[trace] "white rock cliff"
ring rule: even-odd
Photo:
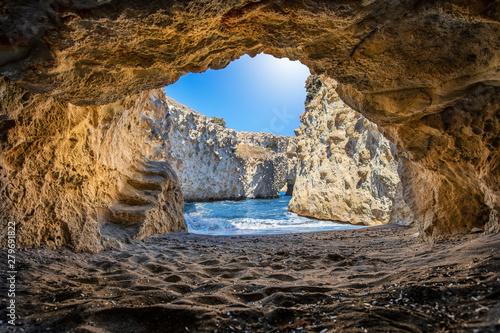
[[[185,201],[238,200],[248,198],[268,198],[277,197],[280,191],[286,183],[293,183],[293,179],[295,164],[295,138],[280,136],[264,133],[240,132],[215,124],[211,119],[167,97],[168,113],[166,119],[168,126],[168,138],[165,143],[169,152],[169,161],[178,176]]]
[[[413,216],[402,197],[402,187],[398,173],[398,161],[394,147],[380,132],[377,126],[342,102],[335,91],[337,84],[334,80],[321,75],[309,77],[306,83],[307,92],[305,113],[301,117],[302,124],[296,132],[298,139],[298,155],[299,163],[293,196],[289,206],[290,211],[303,215],[320,219],[335,220],[356,224],[375,225],[389,223],[410,224],[413,220]]]

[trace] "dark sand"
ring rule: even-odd
[[[416,229],[401,227],[378,227],[349,231],[339,231],[292,235],[229,237],[203,236],[181,233],[168,234],[124,245],[119,249],[95,255],[73,253],[68,250],[52,251],[47,249],[19,250],[17,254],[19,276],[17,301],[20,326],[15,329],[6,326],[6,288],[2,283],[0,313],[1,331],[22,332],[324,332],[500,332],[500,235],[467,234],[434,244],[424,243],[415,236]]]

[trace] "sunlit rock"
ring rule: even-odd
[[[179,179],[185,201],[233,200],[238,200],[248,198],[271,198],[279,196],[280,191],[289,181],[293,184],[296,159],[294,159],[295,138],[263,133],[240,132],[217,125],[209,118],[167,97],[168,113],[166,120],[168,127],[168,137],[165,143],[170,155],[169,160]]]
[[[388,139],[396,144],[404,165],[402,176],[405,198],[412,209],[423,234],[433,238],[498,224],[497,213],[500,200],[499,136],[500,36],[500,5],[495,1],[347,1],[226,1],[222,2],[117,0],[99,1],[48,1],[22,0],[2,3],[0,26],[0,75],[21,85],[32,93],[44,93],[36,98],[39,104],[29,107],[9,109],[10,102],[30,104],[33,97],[20,90],[3,91],[4,100],[0,116],[2,146],[1,195],[3,224],[10,216],[24,222],[25,244],[38,244],[42,240],[56,244],[91,244],[85,236],[97,230],[97,224],[72,222],[75,215],[78,221],[96,221],[80,204],[91,197],[91,215],[100,207],[100,195],[84,193],[78,196],[66,195],[66,206],[72,213],[62,222],[48,213],[39,215],[38,211],[53,204],[41,198],[57,198],[59,188],[43,188],[46,164],[58,160],[70,165],[51,177],[67,174],[81,192],[78,175],[86,175],[88,169],[100,168],[90,155],[74,158],[68,149],[56,150],[61,136],[77,119],[86,119],[85,112],[70,113],[65,103],[83,106],[101,105],[121,100],[126,96],[170,84],[186,73],[222,68],[243,54],[255,55],[261,52],[301,61],[315,74],[324,74],[339,81],[337,90],[342,100],[381,128]],[[29,208],[3,210],[8,200],[21,200],[34,182],[37,187],[36,195],[40,203]],[[333,143],[344,139],[339,133],[333,133],[327,140]],[[53,157],[37,158],[43,149],[53,151]],[[98,188],[113,193],[113,184]],[[15,137],[21,130],[28,134],[22,140]],[[116,118],[111,118],[109,130],[116,126]],[[25,167],[30,176],[23,176],[20,169]],[[53,103],[63,103],[62,107],[47,107]],[[52,220],[50,228],[38,228]],[[69,146],[75,142],[66,134]],[[58,234],[53,230],[71,230]]]
[[[105,246],[130,237],[143,238],[154,234],[185,229],[182,209],[183,199],[175,173],[167,162],[164,148],[164,108],[156,103],[162,94],[157,91],[143,93],[112,104],[95,107],[79,107],[66,102],[33,94],[10,83],[2,81],[0,85],[0,102],[6,114],[1,127],[9,129],[8,135],[2,132],[0,170],[0,192],[3,198],[0,202],[1,220],[16,222],[17,245],[25,247],[38,246],[43,243],[54,248],[66,245],[76,251],[98,252]],[[6,241],[7,232],[2,231],[2,242]]]

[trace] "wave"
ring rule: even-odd
[[[201,202],[187,203],[184,210],[186,225],[189,232],[199,234],[222,235],[247,235],[293,233],[333,230],[352,229],[362,227],[346,224],[341,224],[330,221],[315,220],[292,213],[288,211],[288,204],[291,197],[281,197],[274,199],[267,200],[259,199],[251,199],[240,201]]]
[[[230,231],[235,231],[236,227],[232,225],[229,221],[223,219],[215,218],[202,218],[201,216],[197,216],[185,214],[185,222],[189,232],[193,233],[204,234],[224,234]]]
[[[360,226],[341,224],[329,221],[322,221],[305,218],[292,213],[287,212],[284,219],[237,218],[229,220],[220,218],[205,218],[197,214],[195,215],[185,214],[186,225],[189,232],[198,234],[219,235],[249,235],[272,234],[295,233],[335,230],[340,230],[360,228]]]

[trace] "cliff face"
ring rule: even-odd
[[[490,231],[499,231],[498,216],[500,209],[500,140],[499,134],[500,118],[500,88],[481,84],[471,90],[471,96],[465,100],[459,101],[438,114],[432,114],[401,124],[393,124],[385,126],[385,133],[389,139],[397,144],[398,150],[406,152],[402,156],[403,169],[402,178],[407,202],[413,208],[422,233],[434,238],[459,231],[468,232],[474,227]]]
[[[0,170],[0,213],[2,221],[16,221],[17,245],[23,247],[38,246],[43,243],[55,248],[66,244],[76,251],[97,252],[114,239],[130,237],[143,238],[152,234],[185,229],[182,210],[183,199],[175,174],[163,157],[163,134],[162,121],[165,111],[158,103],[158,92],[150,92],[128,98],[123,101],[99,107],[78,107],[66,102],[33,94],[3,80],[0,84],[0,102],[4,113],[1,122],[2,131]],[[2,224],[2,244],[5,244],[6,226]]]
[[[290,170],[294,165],[292,160],[295,138],[277,136],[272,134],[240,132],[214,124],[209,118],[194,111],[167,98],[168,110],[167,122],[168,126],[168,138],[166,144],[170,152],[170,163],[178,175],[185,201],[232,200],[248,198],[270,198],[278,196],[280,190],[286,183],[288,178],[293,180]]]
[[[383,129],[387,138],[396,143],[404,164],[405,197],[412,208],[423,233],[430,237],[468,231],[473,227],[497,229],[500,203],[500,122],[498,112],[500,104],[500,4],[496,1],[477,0],[469,1],[331,1],[315,0],[293,1],[178,1],[113,0],[99,1],[51,1],[24,0],[3,2],[0,8],[0,75],[18,83],[33,93],[45,93],[40,99],[39,114],[45,110],[42,101],[50,96],[79,105],[100,105],[120,100],[125,96],[170,84],[186,73],[222,68],[241,55],[262,52],[301,61],[315,74],[324,74],[339,81],[337,90],[342,100]],[[57,119],[69,119],[70,112],[63,108],[44,112],[44,117],[55,117],[49,128],[58,133],[67,128]],[[2,138],[18,131],[12,123],[11,111],[1,111]],[[85,175],[88,163],[74,164],[67,172]],[[31,177],[15,179],[14,187],[30,187]],[[32,174],[42,174],[43,162],[30,164]],[[58,145],[51,134],[43,137],[45,146]],[[13,91],[8,99],[22,100],[25,92]],[[21,110],[18,117],[25,121],[31,119],[29,110]],[[25,132],[40,131],[36,122],[26,125]],[[60,160],[72,159],[68,150],[62,150]],[[35,220],[29,209],[18,217]],[[81,204],[68,199],[67,206],[77,207]],[[2,170],[2,179],[13,180]],[[35,226],[31,231],[36,239],[38,231]],[[90,156],[81,156],[84,161],[92,161]],[[11,195],[4,191],[2,202]],[[2,159],[9,159],[3,150]]]
[[[377,225],[387,223],[410,224],[414,219],[402,196],[402,186],[397,172],[398,160],[395,156],[395,148],[380,132],[377,126],[358,113],[354,111],[342,102],[335,91],[338,83],[322,75],[309,77],[306,84],[307,92],[305,113],[301,117],[302,124],[296,132],[298,139],[298,152],[299,162],[295,187],[289,209],[301,215],[322,219],[338,220],[355,224]]]

